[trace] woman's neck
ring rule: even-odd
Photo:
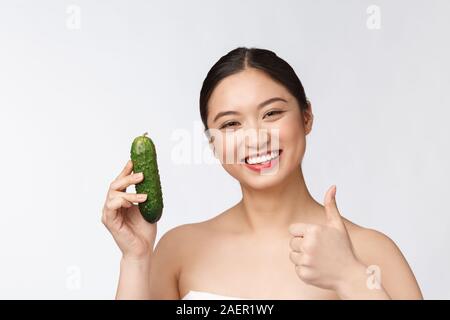
[[[311,196],[306,186],[301,168],[280,184],[269,189],[257,190],[241,185],[243,197],[237,205],[240,217],[250,233],[263,235],[268,233],[287,232],[289,225],[295,222],[303,221],[307,222],[311,221],[311,217],[320,205]]]

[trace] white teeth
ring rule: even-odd
[[[277,151],[271,152],[268,154],[262,156],[256,157],[250,157],[246,159],[246,161],[248,164],[252,164],[261,163],[274,159],[274,158],[278,157],[279,153],[278,149]]]

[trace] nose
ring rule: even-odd
[[[262,128],[256,127],[258,128],[253,128],[248,130],[245,134],[245,149],[248,151],[247,154],[262,153],[268,150],[269,145],[271,141],[271,135],[268,129]]]

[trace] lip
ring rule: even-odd
[[[269,162],[264,164],[247,164],[249,163],[245,162],[245,158],[243,164],[249,169],[254,171],[259,172],[264,169],[268,169],[274,166],[279,159],[281,158],[283,150],[281,149],[280,148],[278,157],[277,157]]]

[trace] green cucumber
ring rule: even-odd
[[[141,182],[136,184],[135,188],[137,193],[143,193],[147,194],[147,201],[139,203],[139,209],[144,219],[151,223],[157,222],[161,217],[163,209],[163,200],[159,172],[157,162],[157,158],[155,146],[152,140],[145,133],[143,135],[135,138],[131,147],[131,159],[133,163],[133,172],[136,173],[143,172],[144,178]]]

